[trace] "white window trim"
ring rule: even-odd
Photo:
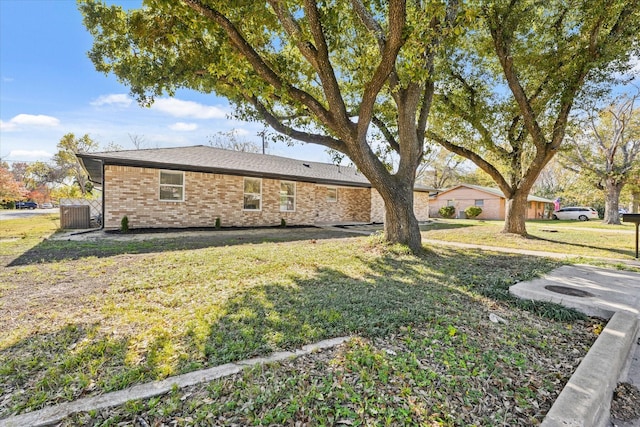
[[[279,200],[280,208],[280,212],[296,212],[297,202],[297,183],[294,181],[287,181],[281,180],[280,183],[281,184],[280,189]],[[282,205],[280,198],[281,196],[282,198],[281,190],[282,192],[282,184],[285,183],[292,183],[293,185],[293,209],[291,210],[283,210]],[[292,196],[286,196],[288,198]]]
[[[262,201],[263,201],[262,197],[263,189],[262,182],[262,178],[244,177],[243,180],[243,196],[242,200],[243,206],[243,211],[252,212],[258,212],[262,211]],[[248,209],[244,207],[244,199],[245,195],[258,195],[259,197],[259,208],[257,209]],[[244,191],[245,185],[245,183],[247,179],[259,181],[260,185],[260,193],[247,193]]]
[[[337,203],[338,201],[338,187],[336,186],[327,186],[326,188],[327,190],[331,189],[335,190],[335,199],[331,199],[328,195],[325,197],[325,201],[328,203]]]
[[[186,188],[185,181],[185,175],[184,171],[166,170],[159,170],[158,179],[159,179],[158,184],[158,200],[162,202],[185,202],[185,192]],[[177,187],[182,188],[182,199],[162,199],[160,193],[161,195],[160,188],[164,186],[165,187]],[[161,184],[161,177],[162,173],[177,174],[182,174],[182,185],[168,184]]]

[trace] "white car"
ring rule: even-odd
[[[554,212],[552,218],[555,220],[574,220],[587,221],[591,219],[599,219],[598,213],[594,208],[588,207],[566,207],[558,210]]]

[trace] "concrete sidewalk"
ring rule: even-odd
[[[583,427],[588,426],[609,426],[628,427],[640,425],[640,419],[628,422],[611,420],[610,410],[613,391],[619,382],[626,382],[640,388],[640,274],[585,265],[574,265],[560,267],[541,278],[513,285],[509,291],[514,295],[524,299],[554,302],[590,315],[610,320],[550,410],[542,425],[546,427],[565,426]]]

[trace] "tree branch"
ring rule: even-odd
[[[286,10],[282,2],[274,0],[268,0],[287,33],[303,55],[315,70],[319,77],[325,96],[330,107],[330,112],[338,117],[344,128],[348,123],[346,109],[336,77],[329,58],[329,53],[316,4],[312,1],[305,1],[305,8],[315,45],[305,40],[301,29],[294,17]]]
[[[308,107],[322,122],[328,125],[333,123],[333,117],[327,109],[311,95],[283,81],[270,67],[245,39],[232,22],[225,16],[216,10],[203,4],[201,0],[181,0],[196,12],[216,23],[225,31],[231,43],[242,56],[249,62],[256,72],[264,81],[278,89],[286,90],[292,98]]]
[[[490,24],[490,31],[495,49],[509,87],[521,111],[524,123],[532,137],[534,143],[537,147],[541,148],[545,146],[547,142],[542,130],[537,122],[535,113],[527,96],[521,84],[514,66],[510,50],[510,43],[504,33],[506,27],[505,23],[496,16],[487,16],[487,19]]]
[[[314,134],[297,130],[282,123],[281,119],[277,117],[268,110],[265,105],[260,102],[257,97],[245,95],[245,99],[252,104],[263,118],[272,128],[278,132],[300,141],[310,143],[321,145],[349,155],[346,145],[341,141],[325,135],[318,134]]]
[[[493,143],[493,139],[489,130],[473,115],[468,113],[466,109],[460,107],[456,104],[445,94],[443,97],[443,102],[461,118],[471,124],[479,133],[485,147],[490,147],[498,152],[499,155],[507,158],[510,154],[507,150]]]
[[[376,116],[374,114],[372,117],[372,122],[382,133],[392,149],[399,153],[400,147],[397,141],[391,132],[383,121]]]
[[[389,0],[388,22],[389,32],[382,49],[380,62],[368,84],[366,84],[359,110],[358,134],[361,138],[365,135],[373,113],[373,108],[378,94],[394,69],[397,56],[404,42],[403,33],[406,21],[406,4],[404,0]]]
[[[475,163],[480,168],[491,176],[506,196],[510,196],[513,190],[509,184],[506,181],[500,172],[490,163],[483,158],[478,154],[464,147],[456,145],[445,138],[429,130],[426,131],[426,136],[444,147],[448,150],[452,152],[468,159]]]

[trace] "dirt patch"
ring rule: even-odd
[[[339,238],[355,235],[349,228],[301,226],[292,226],[290,227],[269,227],[251,228],[233,227],[217,229],[213,228],[156,228],[132,229],[125,233],[115,230],[98,230],[60,233],[52,236],[50,240],[77,241],[136,241],[160,239],[185,239],[191,242],[205,239],[213,242],[227,242],[232,238],[243,242],[277,238],[285,241],[289,240]]]
[[[635,386],[629,383],[619,383],[614,392],[611,407],[611,414],[612,418],[622,421],[627,421],[640,420],[640,390]]]

